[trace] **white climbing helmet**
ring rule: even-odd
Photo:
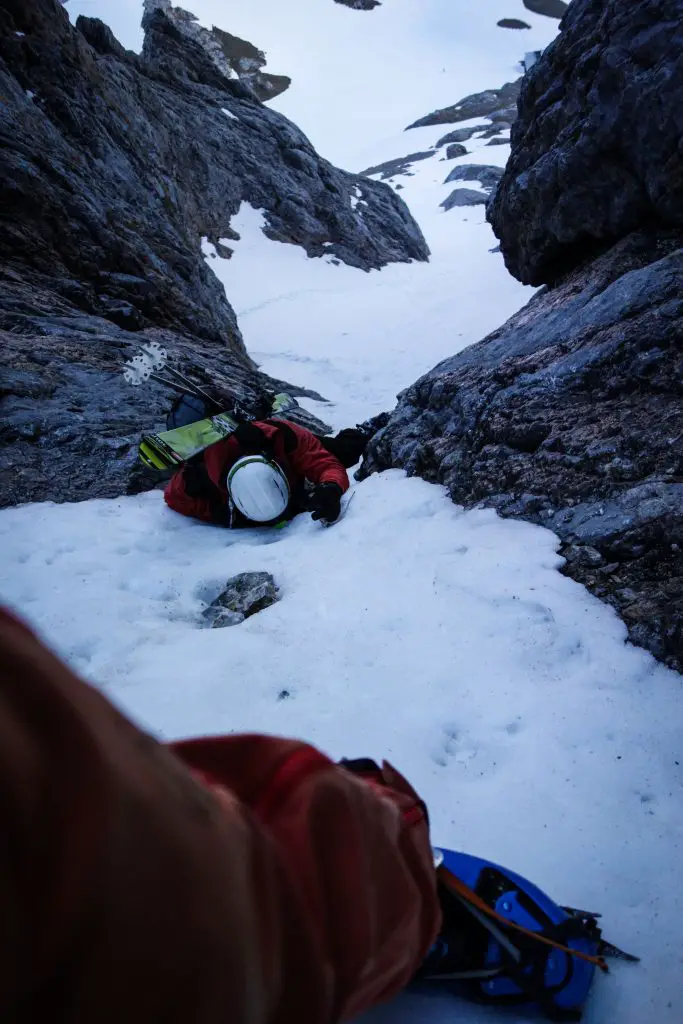
[[[230,469],[227,479],[227,489],[236,508],[250,521],[260,523],[268,523],[278,519],[285,513],[290,501],[290,490],[286,475],[279,466],[262,455],[250,455],[239,459]]]

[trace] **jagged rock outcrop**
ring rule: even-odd
[[[125,51],[102,22],[81,17],[75,29],[57,0],[4,0],[0,13],[0,330],[4,332],[0,451],[1,503],[118,494],[129,486],[139,431],[162,428],[161,398],[127,393],[114,367],[134,353],[133,343],[163,334],[164,345],[200,380],[215,377],[234,381],[245,401],[268,382],[261,378],[245,350],[232,308],[201,254],[200,241],[236,237],[230,222],[244,200],[265,211],[266,231],[270,238],[302,245],[310,256],[333,257],[365,270],[393,260],[426,259],[428,251],[420,231],[399,197],[384,184],[340,171],[319,157],[304,135],[287,119],[260,103],[251,87],[239,80],[215,47],[179,28],[157,5],[147,13],[144,49],[140,56]]]
[[[388,424],[371,444],[362,474],[394,466],[446,485],[454,500],[467,506],[482,505],[550,527],[561,537],[566,573],[612,604],[625,619],[631,640],[683,671],[683,203],[683,152],[680,147],[681,75],[681,2],[659,0],[624,6],[616,0],[574,0],[563,22],[563,31],[526,78],[520,98],[520,117],[512,132],[512,157],[488,210],[508,266],[521,280],[551,284],[490,337],[439,365],[404,393]]]
[[[617,0],[574,0],[564,19],[561,34],[525,78],[519,101],[519,117],[512,130],[512,155],[489,215],[510,271],[521,280],[534,285],[547,282],[645,223],[683,226],[683,165],[681,148],[683,96],[683,3],[679,0],[643,0],[637,4],[624,4]]]
[[[275,98],[287,89],[291,83],[291,77],[266,73],[262,70],[266,64],[265,54],[252,44],[214,26],[211,30],[201,26],[198,19],[193,13],[172,5],[170,0],[144,0],[145,22],[149,22],[157,10],[162,13],[182,35],[199,44],[210,57],[221,74],[229,78],[234,74],[253,91],[257,98],[263,101]]]
[[[517,117],[516,106],[522,80],[520,79],[511,83],[507,83],[498,89],[494,89],[471,95],[448,107],[437,110],[410,124],[406,130],[435,125],[456,123],[478,117],[487,117],[491,120],[505,120],[511,123]]]

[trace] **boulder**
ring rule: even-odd
[[[466,147],[459,143],[452,143],[446,147],[446,159],[449,160],[458,158],[467,155],[468,151]]]
[[[202,613],[203,622],[212,628],[220,628],[239,624],[248,618],[271,606],[279,600],[279,590],[273,576],[266,572],[244,572],[230,579],[221,593]]]

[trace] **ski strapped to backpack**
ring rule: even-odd
[[[143,435],[138,450],[139,458],[148,469],[161,474],[174,471],[215,443],[231,435],[239,425],[254,420],[267,421],[272,417],[284,421],[289,413],[300,408],[296,400],[286,393],[271,394],[263,393],[260,411],[256,415],[246,408],[234,397],[223,394],[221,402],[179,371],[167,364],[168,354],[156,341],[142,345],[139,353],[124,365],[123,371],[126,381],[136,387],[151,380],[174,390],[179,396],[168,418],[166,431]],[[357,427],[342,430],[335,437],[315,434],[324,447],[348,469],[360,462],[371,435],[386,422],[386,413]]]
[[[459,971],[457,959],[453,968],[439,969],[439,960],[418,975],[418,984],[444,985],[476,1000],[504,1005],[534,1002],[549,1020],[578,1022],[596,971],[608,972],[607,956],[637,963],[637,958],[604,941],[597,923],[598,915],[558,905],[527,879],[479,858],[449,850],[436,850],[435,861],[445,919],[454,923],[466,950],[479,949],[474,964],[470,957]]]

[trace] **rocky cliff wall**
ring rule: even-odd
[[[173,18],[158,4],[148,4],[143,54],[126,53],[102,22],[81,17],[74,28],[57,0],[4,0],[0,14],[0,331],[4,331],[0,447],[1,503],[119,494],[129,485],[140,431],[160,428],[168,394],[126,392],[116,367],[135,352],[135,344],[161,334],[173,357],[198,378],[233,382],[245,402],[265,384],[243,346],[236,318],[222,287],[203,259],[200,241],[234,237],[230,221],[244,200],[264,210],[269,237],[302,246],[310,256],[331,256],[365,270],[396,260],[427,259],[428,251],[421,232],[398,196],[388,186],[340,171],[319,156],[299,128],[265,105],[230,66],[220,34],[193,36],[176,10]]]
[[[394,466],[446,485],[454,500],[467,506],[486,505],[557,531],[567,561],[564,571],[612,604],[626,621],[631,639],[671,665],[683,670],[683,147],[683,66],[679,38],[683,21],[683,2],[657,0],[627,5],[611,0],[573,0],[559,36],[524,80],[512,134],[512,157],[488,211],[508,266],[524,282],[550,282],[524,309],[486,339],[441,364],[401,395],[398,407],[373,444],[362,474]]]

